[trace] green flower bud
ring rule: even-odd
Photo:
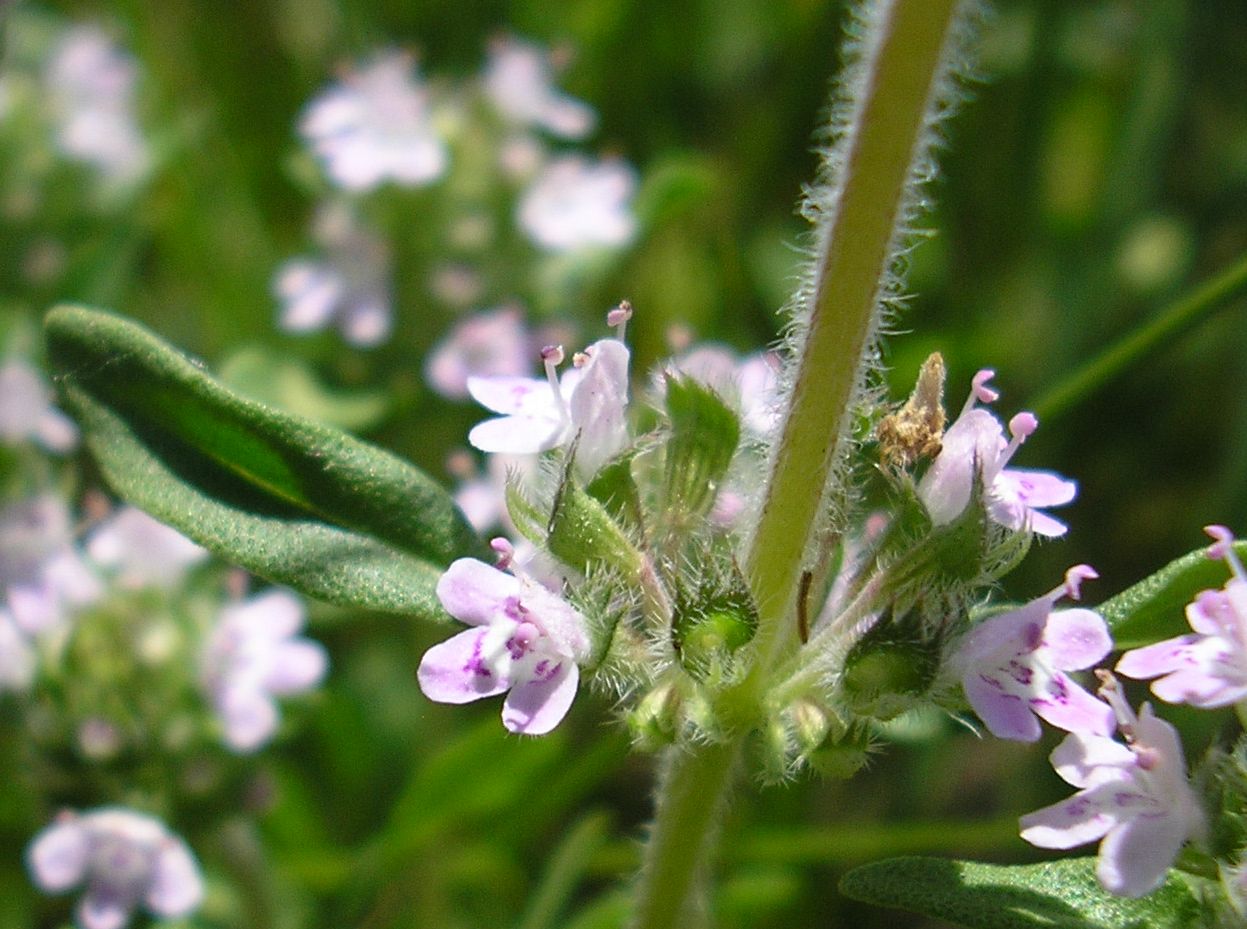
[[[937,633],[935,642],[922,630],[919,610],[914,610],[896,621],[889,610],[850,650],[846,657],[841,684],[844,698],[853,714],[887,720],[924,703],[924,698],[936,677],[940,662],[940,650]]]
[[[713,683],[723,682],[732,672],[732,654],[751,641],[756,631],[758,618],[751,596],[738,569],[734,565],[731,575],[722,586],[712,580],[705,583],[695,595],[682,590],[677,597],[673,614],[672,641],[681,664],[690,675],[703,682]]]
[[[670,678],[649,691],[627,715],[626,721],[635,745],[643,751],[657,751],[675,742],[679,733],[681,709],[684,702],[680,681]]]

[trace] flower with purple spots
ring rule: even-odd
[[[1180,740],[1173,726],[1153,715],[1150,705],[1144,703],[1137,718],[1123,699],[1112,676],[1104,672],[1105,683],[1100,692],[1112,703],[1124,742],[1089,732],[1073,732],[1052,752],[1051,761],[1058,774],[1079,791],[1072,797],[1021,818],[1021,838],[1043,848],[1068,849],[1101,839],[1097,865],[1098,880],[1111,894],[1137,898],[1159,887],[1186,840],[1202,838],[1205,830],[1205,815],[1188,781]]]
[[[1077,600],[1081,580],[1097,576],[1090,567],[1081,564],[1067,571],[1065,584],[1019,608],[984,621],[971,630],[954,653],[950,664],[960,675],[966,698],[992,734],[1000,738],[1024,741],[1037,741],[1041,731],[1036,716],[1063,730],[1108,736],[1113,730],[1112,709],[1079,686],[1066,672],[1091,667],[1110,651],[1112,643],[1103,617],[1087,608],[1052,612],[1053,605],[1065,595]]]
[[[198,907],[203,895],[203,883],[197,861],[184,842],[153,817],[124,808],[103,808],[83,814],[67,811],[34,838],[27,850],[27,860],[34,884],[47,893],[61,893],[81,884],[87,888],[76,909],[76,920],[81,929],[122,929],[140,904],[157,917],[174,918],[188,915]]]
[[[1154,679],[1151,689],[1156,696],[1170,703],[1184,703],[1203,708],[1217,708],[1237,703],[1247,698],[1247,573],[1232,548],[1233,534],[1224,526],[1208,526],[1205,531],[1218,541],[1207,550],[1208,557],[1226,560],[1232,575],[1222,589],[1201,591],[1185,609],[1192,633],[1126,652],[1116,666],[1117,673],[1136,679]]]
[[[918,494],[927,509],[933,525],[942,526],[958,518],[971,501],[976,474],[981,480],[988,514],[993,521],[1013,530],[1028,531],[1049,537],[1059,537],[1067,531],[1067,525],[1041,511],[1045,508],[1069,503],[1076,494],[1076,484],[1050,472],[1026,469],[1007,469],[1006,465],[1021,445],[1039,426],[1033,414],[1023,412],[1013,417],[1008,424],[1011,440],[1006,442],[1001,424],[990,411],[976,407],[977,402],[991,403],[1000,395],[987,385],[994,373],[989,370],[982,370],[974,377],[972,390],[958,418],[943,435],[941,450],[918,485]]]
[[[453,562],[437,583],[438,599],[452,616],[473,627],[426,651],[418,670],[418,681],[425,695],[436,702],[460,704],[507,692],[502,711],[503,725],[512,732],[537,736],[551,731],[567,714],[579,684],[579,664],[587,659],[590,647],[584,617],[564,600],[528,577],[517,577],[475,559],[465,558]]]

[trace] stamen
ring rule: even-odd
[[[999,398],[999,393],[988,386],[988,382],[995,376],[995,371],[991,369],[982,369],[976,373],[972,379],[972,386],[971,391],[961,411],[963,415],[975,407],[976,402],[991,403]]]
[[[1137,717],[1133,711],[1126,702],[1119,683],[1114,675],[1109,671],[1102,669],[1098,669],[1094,672],[1101,683],[1098,693],[1111,707],[1117,722],[1118,728],[1127,744],[1133,744],[1136,738]]]
[[[616,329],[616,338],[621,342],[625,340],[626,326],[633,314],[633,308],[629,300],[622,300],[617,307],[609,311],[607,315],[607,322],[608,326]]]
[[[506,570],[511,567],[515,554],[514,548],[511,542],[504,537],[499,536],[492,539],[489,544],[491,549],[498,555],[498,560],[495,566],[500,570]]]
[[[570,415],[559,384],[556,368],[564,359],[564,348],[560,345],[549,345],[541,348],[541,356],[553,395],[555,404],[559,412],[561,422],[566,423],[570,422]]]
[[[577,368],[582,368],[590,362],[592,355],[587,349],[586,351],[578,352],[573,355],[573,365]]]
[[[1204,532],[1217,541],[1206,549],[1206,553],[1209,558],[1226,561],[1232,572],[1236,577],[1242,580],[1247,580],[1247,572],[1233,548],[1235,537],[1232,531],[1227,527],[1215,524],[1204,527]]]

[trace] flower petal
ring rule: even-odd
[[[992,734],[999,738],[1029,742],[1037,741],[1041,733],[1041,728],[1026,701],[1019,696],[1004,689],[997,678],[977,672],[970,672],[963,679],[963,687],[968,701]]]
[[[198,906],[203,896],[203,884],[198,863],[186,845],[181,840],[169,839],[163,845],[155,860],[151,883],[146,894],[146,906],[159,917],[176,917],[186,915]]]
[[[264,678],[264,686],[271,693],[279,696],[300,693],[313,688],[324,678],[328,668],[328,658],[325,649],[318,643],[304,638],[278,644],[272,659],[272,664]]]
[[[1116,728],[1114,715],[1108,704],[1094,696],[1078,685],[1064,673],[1058,672],[1051,676],[1042,692],[1031,698],[1029,702],[1034,712],[1050,724],[1069,732],[1084,732],[1108,738]]]
[[[45,828],[32,842],[27,851],[27,861],[34,881],[41,890],[54,893],[66,890],[80,882],[84,877],[89,851],[89,837],[79,818],[72,817]]]
[[[462,704],[503,692],[512,684],[498,675],[482,659],[484,639],[489,633],[488,626],[464,631],[429,649],[422,658],[417,674],[421,690],[430,699],[441,703]]]
[[[1051,763],[1060,777],[1073,786],[1080,788],[1092,787],[1104,783],[1126,779],[1127,773],[1136,766],[1136,758],[1128,747],[1111,739],[1081,732],[1072,732],[1054,750],[1050,756]]]
[[[1122,655],[1115,668],[1116,673],[1135,679],[1147,679],[1175,671],[1194,663],[1192,648],[1201,638],[1195,635],[1186,635],[1128,651]]]
[[[556,418],[536,418],[516,415],[488,419],[476,425],[469,431],[468,440],[473,447],[488,453],[521,454],[537,454],[555,448],[561,442],[566,426]]]
[[[1003,432],[1000,423],[986,410],[972,409],[960,416],[943,436],[941,451],[918,484],[918,494],[927,508],[933,525],[940,526],[953,521],[964,511],[970,500],[974,481],[984,466],[994,465],[1003,442]]]
[[[1053,667],[1063,670],[1081,670],[1092,666],[1101,660],[1112,648],[1112,640],[1104,620],[1098,613],[1088,609],[1071,609],[1050,613],[1046,623],[1043,636],[1044,657]]]
[[[557,417],[557,406],[549,380],[522,377],[495,376],[491,377],[468,376],[466,385],[468,392],[479,404],[496,413],[534,417]]]
[[[438,581],[436,592],[443,607],[455,618],[470,625],[485,625],[506,613],[508,601],[519,599],[521,592],[521,582],[515,577],[477,559],[463,558],[453,562]]]
[[[536,736],[548,733],[564,718],[572,703],[578,687],[579,669],[571,659],[563,659],[554,670],[532,680],[517,684],[508,695],[504,703],[502,714],[504,725],[508,730],[516,733]]]
[[[92,886],[83,896],[77,909],[77,918],[82,929],[121,929],[129,922],[134,904],[133,900],[116,892],[113,888],[106,886]]]
[[[1139,897],[1157,888],[1163,881],[1186,839],[1186,822],[1179,816],[1173,815],[1135,817],[1111,829],[1101,846],[1097,866],[1097,876],[1104,887],[1112,893],[1128,897]]]
[[[1107,810],[1111,809],[1112,797],[1112,786],[1104,786],[1078,792],[1065,800],[1020,817],[1021,837],[1031,844],[1045,848],[1068,849],[1097,840],[1107,833],[1118,821]]]

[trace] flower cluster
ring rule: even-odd
[[[385,51],[350,69],[306,106],[298,127],[300,135],[333,191],[312,227],[318,252],[287,261],[277,269],[272,288],[280,304],[279,325],[288,332],[307,333],[336,323],[349,343],[362,348],[376,347],[390,337],[395,299],[387,243],[412,244],[405,232],[377,219],[378,194],[383,187],[422,190],[422,224],[442,229],[425,237],[445,247],[415,260],[429,263],[422,303],[430,298],[452,312],[514,300],[517,279],[530,275],[544,293],[565,287],[569,295],[603,269],[602,256],[619,250],[634,238],[638,226],[631,205],[637,186],[636,172],[620,158],[596,160],[578,152],[553,152],[547,140],[578,141],[589,134],[597,120],[590,106],[556,89],[556,56],[518,38],[500,37],[492,43],[479,81],[422,80],[409,52]],[[456,343],[479,342],[488,330],[508,327],[497,350],[481,355],[471,374],[527,374],[531,365],[526,352],[521,363],[504,347],[521,342],[507,311],[466,318],[449,338]],[[429,360],[429,382],[434,389],[454,398],[463,396],[466,374],[451,360]]]

